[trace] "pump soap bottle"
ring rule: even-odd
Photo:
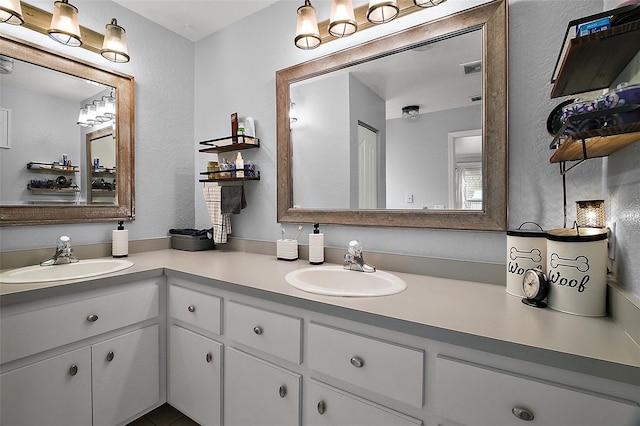
[[[309,233],[309,263],[313,265],[319,265],[324,263],[324,234],[320,232],[319,228],[319,224],[314,224],[314,228],[313,233]]]
[[[238,152],[237,155],[235,162],[236,178],[244,178],[244,161],[240,152]]]
[[[128,255],[128,230],[124,229],[123,221],[119,221],[117,229],[112,231],[112,255],[114,258],[127,257]]]

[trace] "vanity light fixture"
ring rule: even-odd
[[[397,0],[370,0],[367,14],[367,18],[369,22],[376,24],[386,23],[389,22],[398,16],[400,10],[398,6]]]
[[[357,31],[358,27],[355,17],[352,0],[333,0],[331,10],[330,20],[328,28],[328,32],[335,37],[345,37],[353,34]]]
[[[59,0],[54,3],[54,10],[50,26],[48,32],[49,36],[54,40],[62,44],[74,47],[78,47],[82,45],[82,41],[80,31],[78,19],[78,9],[74,6],[68,3],[68,0]]]
[[[22,9],[20,0],[0,0],[0,23],[6,23],[14,25],[21,25],[24,21],[22,14]]]
[[[446,1],[447,0],[414,0],[415,5],[423,8],[427,8],[431,7],[436,6]]]
[[[294,42],[297,48],[306,50],[313,49],[324,43],[330,42],[339,38],[351,35],[358,31],[365,30],[379,24],[387,23],[399,16],[405,16],[445,2],[447,0],[370,0],[354,9],[352,0],[332,0],[331,14],[330,18],[321,22],[317,22],[316,13],[309,0],[305,0],[304,5],[298,8],[296,34]]]
[[[112,19],[106,26],[106,34],[104,35],[79,25],[78,18],[78,9],[66,0],[55,1],[53,14],[18,0],[0,0],[0,23],[20,25],[28,29],[48,36],[60,43],[68,46],[79,47],[95,53],[99,53],[108,60],[118,63],[130,62],[126,37],[126,32],[123,27],[118,25],[116,19]]]
[[[296,36],[294,42],[297,47],[304,50],[314,49],[321,44],[321,39],[319,33],[315,10],[309,0],[305,0],[305,4],[297,9],[297,19]]]
[[[587,201],[576,201],[576,222],[579,227],[583,227],[604,228],[606,219],[605,214],[604,200],[589,200]]]
[[[90,127],[114,120],[116,116],[115,109],[115,97],[111,94],[95,100],[91,103],[80,109],[77,124],[82,127]]]
[[[113,18],[110,23],[106,25],[106,31],[102,48],[100,52],[103,57],[113,62],[120,63],[124,63],[129,62],[130,58],[128,52],[128,48],[125,29],[117,24],[117,20]]]

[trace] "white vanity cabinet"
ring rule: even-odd
[[[0,385],[1,409],[0,420],[3,425],[121,425],[161,402],[161,336],[159,323],[161,291],[159,279],[138,282],[116,287],[112,290],[94,290],[64,297],[55,297],[51,301],[41,300],[2,307],[0,344],[2,348]]]
[[[632,401],[624,401],[607,396],[568,387],[555,383],[551,383],[450,358],[439,356],[436,361],[436,382],[435,407],[439,415],[460,424],[481,426],[508,425],[515,426],[529,424],[541,425],[586,426],[619,425],[633,425],[640,424],[640,407]]]
[[[223,344],[210,337],[222,334],[222,321],[221,316],[223,299],[213,295],[180,286],[183,281],[170,279],[168,303],[170,319],[168,347],[168,390],[167,397],[170,404],[197,422],[204,425],[222,425],[222,390]]]
[[[304,416],[303,425],[308,426],[330,426],[339,425],[362,426],[410,426],[423,425],[422,421],[384,407],[321,382],[311,379],[305,383],[305,393],[303,409]]]
[[[224,425],[229,426],[299,426],[301,419],[300,405],[302,376],[298,374],[231,347],[227,347],[225,359],[225,408]]]
[[[5,425],[92,425],[91,390],[91,348],[84,348],[65,353],[0,375],[0,404],[0,424]]]

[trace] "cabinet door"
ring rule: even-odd
[[[173,406],[191,418],[204,425],[221,425],[221,387],[222,365],[222,351],[223,345],[219,343],[177,326],[173,325],[170,330],[169,346],[168,395],[168,402]]]
[[[422,421],[397,412],[314,380],[310,380],[307,384],[305,393],[303,414],[304,413],[304,426],[329,426],[338,425],[361,426],[411,426],[422,425]]]
[[[2,425],[12,426],[55,425],[76,426],[91,425],[91,349],[87,347],[70,352],[0,375],[1,400],[0,417]]]
[[[227,346],[225,360],[225,377],[224,414],[226,426],[300,426],[300,398],[301,376],[272,364]]]
[[[153,325],[145,328],[128,333],[92,346],[92,369],[94,426],[119,424],[159,402],[160,395],[159,382],[160,373],[159,362],[159,346],[158,325]]]

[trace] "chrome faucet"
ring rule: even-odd
[[[80,260],[74,256],[72,247],[71,246],[71,238],[67,236],[60,236],[57,240],[56,247],[56,251],[54,255],[50,258],[40,263],[40,266],[48,266],[69,263],[75,263]]]
[[[348,253],[344,257],[344,263],[343,265],[344,269],[349,270],[372,273],[376,271],[376,268],[364,262],[362,252],[362,245],[358,241],[354,240],[349,243],[348,249]]]

